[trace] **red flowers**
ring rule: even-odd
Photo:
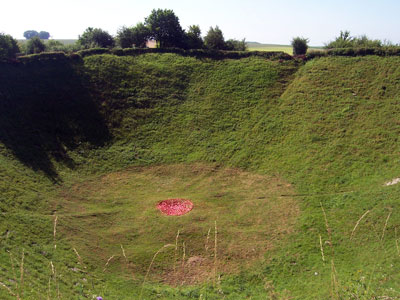
[[[183,215],[187,213],[192,210],[193,206],[193,204],[190,200],[178,198],[174,198],[176,199],[170,199],[164,200],[158,203],[157,207],[163,214],[167,215],[178,216]]]

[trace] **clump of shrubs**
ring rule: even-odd
[[[291,44],[293,48],[293,55],[297,56],[306,54],[308,49],[308,45],[309,39],[301,37],[296,37],[292,39]]]
[[[324,50],[318,51],[309,51],[307,54],[307,59],[312,59],[317,57],[330,56],[353,56],[351,57],[360,56],[372,55],[381,56],[400,56],[400,49],[399,45],[394,44],[389,41],[383,41],[376,39],[371,39],[364,35],[356,37],[351,36],[350,31],[341,31],[339,36],[325,45]]]
[[[59,41],[55,40],[49,40],[46,44],[46,51],[55,52],[62,52],[69,53],[76,52],[83,49],[85,48],[77,42],[72,44],[65,44]]]
[[[28,40],[28,41],[26,45],[26,53],[29,54],[35,54],[43,52],[46,50],[46,46],[42,40],[37,36],[35,36]]]
[[[341,31],[339,36],[334,39],[336,40],[331,41],[324,46],[325,49],[351,48],[380,48],[386,45],[379,40],[377,39],[371,39],[364,35],[358,37],[354,37],[350,35],[350,31]]]
[[[204,42],[202,37],[201,36],[201,31],[199,26],[197,25],[193,25],[189,26],[188,32],[184,32],[185,38],[184,44],[186,49],[204,49]]]
[[[115,46],[115,42],[113,37],[107,32],[99,28],[96,28],[88,27],[85,31],[80,37],[79,35],[78,43],[87,49],[88,48],[94,48],[98,47],[105,48],[111,48]]]
[[[146,47],[146,43],[150,36],[150,32],[148,27],[143,24],[144,23],[139,22],[136,26],[128,28],[129,27],[123,27],[117,31],[117,44],[122,48],[132,48],[136,47],[138,48],[142,48]]]
[[[21,51],[20,50],[17,40],[15,40],[12,36],[1,33],[0,34],[0,60],[11,59],[15,59],[17,54]]]
[[[242,40],[230,39],[231,40],[227,40],[225,44],[225,50],[232,51],[246,51],[247,49],[247,44],[245,39]]]
[[[221,30],[217,25],[215,28],[211,27],[204,38],[204,43],[206,48],[211,50],[215,50],[238,51],[246,51],[247,49],[247,45],[245,39],[241,40],[241,41],[234,39],[232,39],[225,41],[223,34]]]

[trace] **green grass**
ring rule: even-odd
[[[265,44],[261,44],[256,43],[252,44],[248,44],[248,50],[251,51],[273,51],[271,52],[277,51],[281,51],[291,55],[293,55],[293,50],[291,46],[289,45],[281,45]]]
[[[248,42],[250,43],[247,43],[249,52],[250,51],[281,51],[291,55],[293,55],[293,50],[291,45],[286,45],[268,44],[264,44],[252,42]],[[309,50],[321,50],[322,47],[310,47]]]
[[[72,45],[76,43],[78,41],[75,39],[50,39],[52,40],[60,42],[65,45]],[[25,39],[19,39],[18,42],[23,45],[24,44],[28,41]],[[46,42],[50,40],[44,40]]]
[[[103,55],[87,56],[82,62],[52,61],[22,65],[1,65],[0,80],[1,105],[0,116],[0,190],[2,196],[0,222],[0,280],[16,292],[22,248],[25,252],[23,299],[37,299],[49,293],[54,299],[59,289],[62,299],[86,299],[95,294],[111,299],[133,299],[141,293],[144,276],[155,252],[165,244],[175,244],[176,230],[182,230],[180,242],[186,241],[187,257],[204,256],[203,249],[208,230],[217,218],[221,256],[218,282],[211,275],[194,268],[188,278],[203,276],[212,279],[192,286],[170,286],[165,283],[174,265],[174,247],[165,249],[156,257],[143,288],[143,299],[275,299],[351,299],[398,298],[400,291],[396,239],[400,238],[399,193],[400,185],[385,187],[384,183],[398,176],[400,59],[396,57],[331,57],[316,59],[306,63],[270,61],[255,57],[238,60],[203,60],[171,54],[148,54],[134,57]],[[157,201],[170,197],[189,197],[201,204],[189,214],[176,219],[159,216],[154,206]],[[58,214],[57,235],[53,237],[54,214]],[[258,258],[245,259],[253,245]],[[358,219],[369,210],[367,214],[350,237]],[[0,297],[13,299],[3,287]],[[300,209],[298,217],[289,212],[298,205]],[[7,250],[12,253],[16,279]],[[128,265],[122,253],[121,243],[126,251]],[[258,205],[267,205],[270,209],[263,211]],[[115,254],[104,272],[104,264]],[[51,261],[58,272],[52,274]],[[184,254],[180,243],[178,257]],[[320,236],[324,253],[322,261]],[[73,249],[77,249],[81,257],[77,257]]]

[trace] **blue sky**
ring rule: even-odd
[[[203,36],[211,26],[218,25],[222,30],[226,39],[233,38],[240,39],[244,38],[248,41],[257,41],[262,43],[289,44],[293,36],[302,36],[310,39],[310,45],[322,45],[337,36],[341,30],[350,30],[352,34],[356,36],[366,34],[371,38],[385,39],[400,44],[400,1],[396,0],[346,0],[305,0],[301,1],[289,0],[284,1],[254,0],[203,0],[199,1],[181,0],[146,0],[142,1],[130,0],[42,0],[34,1],[20,0],[16,1],[2,0],[1,9],[3,13],[0,19],[0,32],[10,34],[16,38],[23,38],[23,31],[28,30],[47,31],[56,39],[75,39],[88,27],[100,27],[114,35],[121,26],[131,26],[147,17],[153,8],[165,8],[172,9],[179,18],[183,29],[193,24],[201,25]]]

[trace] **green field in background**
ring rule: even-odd
[[[249,52],[250,51],[272,51],[270,52],[277,51],[282,51],[291,55],[293,54],[292,46],[290,45],[267,44],[263,44],[255,42],[250,42],[248,43],[247,43]],[[309,50],[322,50],[322,47],[310,47]]]
[[[76,43],[77,39],[48,39],[50,40],[45,40],[45,42],[52,40],[61,42],[62,43],[65,45],[70,45]],[[24,44],[28,41],[25,39],[18,39],[18,42],[22,44]]]

